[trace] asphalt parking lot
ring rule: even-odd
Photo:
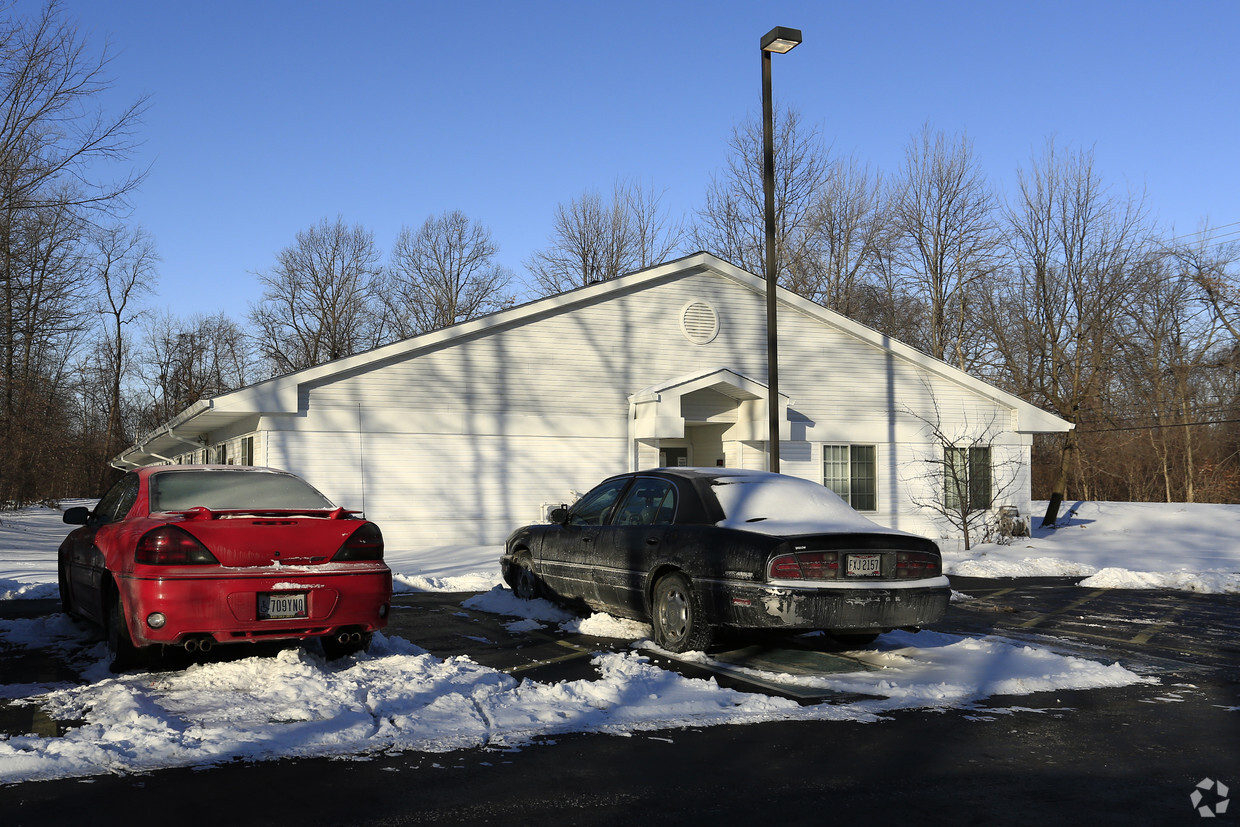
[[[952,587],[973,599],[954,602],[936,631],[969,635],[997,635],[1096,660],[1117,661],[1139,673],[1205,677],[1225,681],[1240,681],[1240,596],[1171,591],[1144,591],[1077,588],[1073,578],[1037,578],[1001,580],[956,577]],[[430,593],[398,596],[389,631],[403,636],[443,658],[463,654],[482,664],[536,680],[557,681],[592,677],[591,654],[602,649],[625,650],[630,642],[571,634],[554,629],[513,633],[504,626],[512,619],[462,608],[466,594]],[[826,640],[782,639],[755,641],[741,637],[712,652],[716,659],[764,659],[794,669],[806,663],[805,653],[814,653],[813,664],[830,671],[858,667],[843,651]],[[750,691],[763,691],[809,701],[821,696],[800,696],[790,687],[758,685],[729,670],[709,672],[697,664],[677,662],[650,652],[665,667],[693,676],[709,674],[721,682]]]
[[[977,580],[954,577],[952,586],[974,599],[954,603],[937,631],[965,635],[995,635],[1123,666],[1159,678],[1160,684],[1054,693],[1055,698],[993,697],[980,710],[898,711],[882,723],[784,723],[685,729],[620,737],[601,735],[558,737],[516,751],[468,750],[448,756],[409,753],[357,761],[306,760],[227,765],[206,770],[170,770],[139,776],[0,785],[0,808],[5,825],[74,823],[86,809],[120,812],[138,791],[145,806],[179,812],[178,823],[271,823],[266,807],[238,809],[237,802],[269,800],[272,789],[313,791],[279,796],[282,824],[542,823],[549,819],[587,824],[666,823],[763,819],[798,825],[871,820],[875,816],[954,824],[1182,823],[1199,819],[1189,797],[1205,777],[1240,788],[1240,595],[1081,589],[1068,579]],[[510,619],[463,608],[464,593],[399,595],[389,630],[442,657],[464,655],[484,665],[541,682],[594,677],[590,656],[601,649],[628,649],[630,642],[566,633],[555,627],[514,633]],[[72,669],[50,653],[0,651],[5,682],[73,680]],[[828,666],[842,654],[825,645],[741,641],[737,657],[785,658]],[[662,666],[750,691],[797,696],[786,687],[754,685],[742,675],[661,659]],[[38,720],[23,706],[3,714],[2,729],[53,735],[64,722]],[[55,601],[5,601],[0,616],[56,612]]]

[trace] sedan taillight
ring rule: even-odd
[[[383,560],[384,542],[380,529],[374,523],[365,523],[355,531],[345,542],[333,557],[333,561],[360,561]]]
[[[768,579],[779,580],[833,580],[839,577],[839,556],[838,552],[816,551],[784,554],[772,558],[768,565]]]
[[[896,566],[896,578],[901,579],[915,579],[937,577],[942,574],[942,564],[941,559],[938,555],[922,552],[898,552]]]
[[[218,562],[208,549],[189,533],[175,526],[164,526],[148,532],[141,537],[136,546],[135,559],[137,563],[149,565],[218,565]]]

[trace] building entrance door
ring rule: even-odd
[[[660,458],[659,462],[661,467],[687,467],[689,463],[688,447],[661,447],[659,450]]]

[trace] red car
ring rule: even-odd
[[[70,533],[58,550],[58,579],[63,609],[103,627],[116,670],[134,664],[142,653],[160,652],[165,645],[203,653],[217,644],[319,638],[329,659],[367,649],[373,632],[386,626],[392,588],[391,571],[383,561],[384,542],[378,526],[334,505],[308,483],[292,474],[267,468],[189,465],[148,467],[130,471],[109,490],[93,510],[78,506],[65,511],[64,523],[81,526]]]

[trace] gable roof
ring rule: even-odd
[[[297,414],[299,389],[306,384],[321,384],[339,376],[414,357],[422,352],[443,348],[457,341],[524,324],[615,296],[706,272],[722,276],[764,296],[767,281],[706,252],[699,252],[653,267],[544,298],[347,357],[286,374],[201,400],[143,437],[112,461],[117,467],[148,464],[151,458],[165,460],[171,455],[185,452],[185,446],[202,447],[197,436],[259,414]],[[1015,431],[1027,433],[1068,431],[1073,426],[1064,420],[895,339],[780,287],[777,291],[777,301],[942,378],[1016,411]]]

